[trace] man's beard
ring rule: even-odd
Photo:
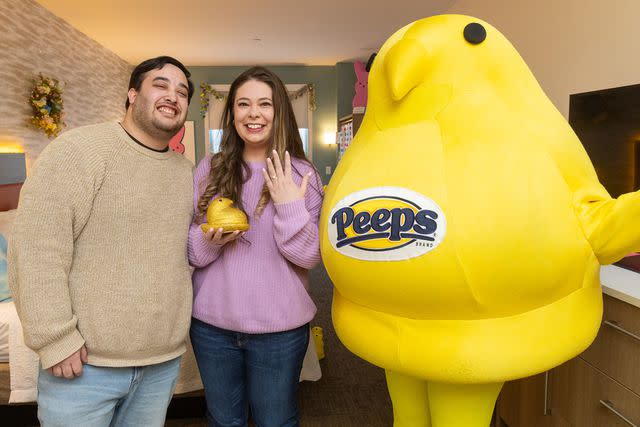
[[[153,137],[159,139],[166,139],[168,140],[172,137],[181,129],[184,124],[184,120],[172,123],[164,123],[152,116],[150,119],[145,113],[145,109],[141,107],[137,108],[134,106],[132,113],[132,118],[137,127]]]

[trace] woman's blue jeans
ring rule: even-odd
[[[204,386],[207,405],[207,413],[210,427],[247,427],[249,408],[256,427],[299,427],[297,403],[297,392],[300,374],[309,339],[309,325],[307,324],[292,330],[274,333],[256,334],[240,333],[219,328],[192,318],[190,337]]]

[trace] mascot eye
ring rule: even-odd
[[[486,30],[481,24],[477,23],[469,23],[464,29],[464,37],[469,43],[473,44],[477,44],[481,43],[485,40],[486,36]]]
[[[377,53],[373,53],[369,58],[365,67],[366,72],[370,72],[375,56],[376,58]]]

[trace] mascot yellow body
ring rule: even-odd
[[[547,98],[520,56],[502,34],[485,22],[467,16],[443,15],[417,21],[396,32],[382,47],[373,64],[369,78],[369,101],[363,123],[328,185],[321,220],[321,248],[324,262],[335,287],[332,314],[338,337],[355,354],[385,369],[393,403],[395,427],[487,427],[502,382],[543,372],[579,354],[594,340],[603,310],[598,268],[640,248],[640,194],[632,193],[613,200],[599,182],[586,153],[570,126]]]

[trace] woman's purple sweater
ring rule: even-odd
[[[216,246],[206,241],[199,224],[192,224],[189,231],[188,250],[189,262],[196,268],[193,276],[194,294],[193,317],[220,328],[245,333],[265,333],[289,330],[309,322],[315,316],[316,308],[308,293],[308,271],[320,261],[318,224],[323,196],[322,184],[315,168],[303,161],[292,158],[293,180],[299,185],[304,174],[313,170],[304,199],[276,205],[271,200],[257,219],[254,214],[264,182],[261,171],[265,163],[250,163],[251,177],[244,183],[242,195],[244,209],[249,215],[250,228],[244,237],[222,247]],[[194,210],[204,189],[203,183],[209,174],[211,157],[207,156],[199,164],[194,174]]]

